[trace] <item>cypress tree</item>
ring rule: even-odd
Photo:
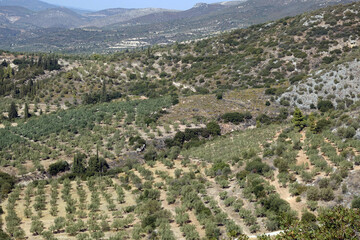
[[[3,83],[4,75],[4,68],[0,66],[0,77],[1,83]]]
[[[8,113],[8,116],[10,120],[14,119],[18,117],[18,114],[16,106],[14,102],[13,101],[10,105]]]
[[[10,65],[7,67],[6,73],[6,77],[8,78],[12,78],[13,76],[13,71]]]
[[[315,117],[313,113],[312,112],[309,116],[308,121],[308,126],[310,127],[310,131],[314,133],[316,133],[316,126]]]
[[[6,60],[3,60],[2,64],[1,62],[1,66],[6,67],[8,66],[8,62],[7,64]]]
[[[79,154],[81,153],[74,155],[74,159],[72,168],[72,172],[75,174],[80,175],[84,174],[86,171],[86,169],[84,165],[84,161],[86,157],[84,154]]]
[[[292,119],[294,126],[295,124],[295,127],[299,129],[300,132],[306,125],[306,121],[304,116],[299,108],[295,108],[295,110],[293,116],[293,121]]]
[[[100,158],[98,153],[98,149],[97,148],[97,152],[96,156],[91,157],[89,160],[87,172],[88,175],[95,175],[100,173],[101,174],[105,172],[106,172],[109,167],[109,166],[105,159],[104,158]]]
[[[102,102],[106,102],[108,101],[108,97],[106,89],[106,85],[105,80],[103,82],[101,95],[100,100]]]
[[[42,56],[40,56],[38,60],[38,63],[37,63],[40,68],[43,64],[42,60]]]
[[[30,117],[31,116],[29,112],[28,104],[26,103],[25,102],[24,111],[24,118],[26,119]]]
[[[147,57],[150,58],[151,56],[151,47],[148,47],[147,52]]]

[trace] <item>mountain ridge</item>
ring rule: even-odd
[[[28,9],[34,11],[39,11],[54,8],[58,7],[58,6],[41,1],[37,0],[0,0],[0,6],[20,6]]]
[[[244,27],[297,14],[329,5],[352,2],[356,0],[309,0],[300,2],[291,0],[251,0],[247,1],[222,2],[210,4],[199,4],[192,8],[184,11],[176,11],[165,9],[150,8],[142,9],[108,9],[90,13],[80,14],[66,8],[54,8],[36,12],[25,17],[20,12],[18,16],[11,16],[12,22],[2,18],[1,22],[4,34],[0,34],[0,48],[10,50],[33,51],[94,52],[110,52],[132,48],[151,46],[157,43],[161,45],[203,38],[222,32]]]

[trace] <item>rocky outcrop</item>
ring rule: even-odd
[[[297,106],[301,108],[308,109],[310,108],[312,104],[317,105],[319,99],[330,100],[335,107],[342,108],[346,107],[355,102],[360,100],[360,60],[355,60],[351,62],[342,64],[328,71],[324,70],[318,72],[304,81],[297,85],[290,87],[288,92],[284,93],[277,101],[281,104],[281,100],[285,100],[289,102],[291,106]]]
[[[17,175],[18,183],[25,186],[34,181],[39,180],[45,180],[50,178],[50,175],[46,173],[38,172],[32,172],[24,175],[18,176]]]

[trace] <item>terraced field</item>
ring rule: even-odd
[[[359,174],[359,166],[345,159],[342,148],[356,158],[359,154],[351,144],[338,148],[336,136],[328,131],[318,135],[313,134],[307,129],[300,133],[291,130],[286,126],[273,125],[264,129],[252,129],[232,134],[210,141],[204,145],[185,151],[176,160],[164,159],[142,165],[127,166],[116,176],[91,177],[85,181],[78,178],[74,181],[52,179],[45,181],[38,181],[25,185],[18,185],[6,201],[2,203],[7,232],[12,235],[12,223],[8,217],[15,216],[21,219],[16,226],[23,230],[23,234],[34,239],[86,239],[90,236],[95,239],[141,239],[154,234],[150,229],[157,228],[156,235],[162,239],[187,239],[214,238],[226,239],[229,234],[234,237],[244,234],[251,236],[275,231],[281,228],[281,222],[277,222],[277,217],[286,213],[288,218],[295,219],[302,216],[304,212],[313,212],[316,216],[320,206],[336,205],[344,189],[339,186],[347,185],[347,179]],[[338,171],[346,165],[347,176],[343,178]]]

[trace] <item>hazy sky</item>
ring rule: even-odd
[[[54,4],[59,5],[78,8],[92,10],[99,10],[109,8],[141,8],[150,7],[163,8],[184,10],[190,8],[199,2],[204,2],[209,3],[220,2],[221,0],[177,0],[152,0],[154,1],[146,0],[43,0],[43,1]]]

